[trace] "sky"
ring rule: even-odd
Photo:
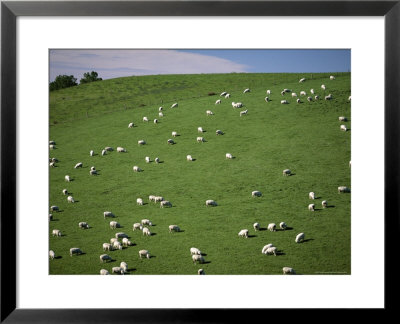
[[[168,74],[228,73],[236,72],[253,73],[268,73],[345,72],[349,72],[351,68],[351,51],[347,49],[268,49],[229,49],[217,50],[211,49],[201,50],[197,49],[183,50],[141,50],[119,49],[51,49],[49,53],[50,81],[54,81],[55,77],[59,75],[73,75],[79,81],[85,72],[96,71],[101,79],[107,79],[130,76]]]

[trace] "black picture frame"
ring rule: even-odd
[[[233,322],[244,316],[250,320],[260,317],[267,320],[271,313],[281,313],[286,311],[279,309],[110,309],[16,309],[16,276],[16,243],[16,228],[16,126],[16,39],[17,35],[16,20],[18,16],[382,16],[385,20],[385,109],[384,113],[385,127],[384,175],[385,193],[384,203],[385,237],[385,259],[385,294],[384,309],[375,309],[381,316],[386,315],[396,307],[395,289],[398,285],[398,276],[394,261],[398,255],[397,244],[393,240],[399,238],[399,200],[399,163],[400,147],[399,138],[400,114],[400,1],[284,1],[170,1],[72,1],[1,1],[1,241],[1,260],[0,264],[1,278],[1,323],[113,323],[126,322],[143,323],[154,322],[158,323]],[[333,320],[337,316],[334,309],[326,309]],[[297,314],[303,310],[295,309],[291,313]],[[291,320],[286,312],[284,320]]]

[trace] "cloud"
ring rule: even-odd
[[[172,74],[224,73],[237,72],[247,72],[249,67],[223,58],[195,53],[182,52],[178,50],[116,50],[50,50],[50,80],[52,81],[58,75],[74,75],[79,80],[85,72],[96,71],[102,79],[106,79],[126,76],[139,75]]]

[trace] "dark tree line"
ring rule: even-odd
[[[50,91],[58,90],[61,89],[71,87],[78,85],[76,81],[78,80],[72,75],[58,75],[53,82],[50,82],[49,87]],[[98,73],[94,71],[90,72],[88,72],[84,73],[84,77],[80,80],[80,84],[83,84],[92,82],[96,81],[100,81],[103,79],[98,77]]]

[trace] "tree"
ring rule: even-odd
[[[83,84],[91,82],[98,81],[102,80],[102,78],[98,78],[98,73],[94,71],[90,72],[90,73],[88,72],[84,73],[84,79],[83,77],[80,81],[80,84]]]
[[[77,80],[73,75],[67,76],[69,75],[58,75],[52,83],[51,81],[49,85],[50,91],[66,88],[74,86],[78,85],[77,84],[76,82]]]

